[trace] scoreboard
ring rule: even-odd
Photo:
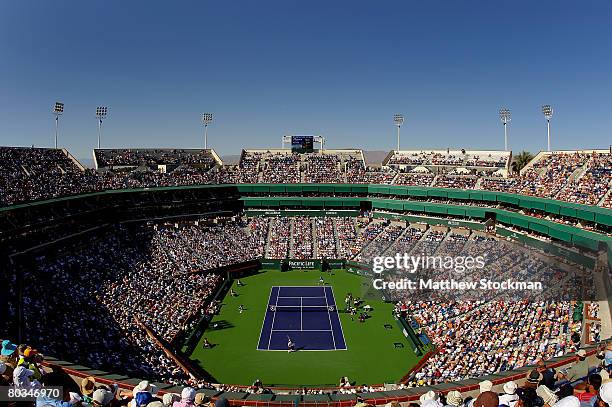
[[[314,135],[291,135],[291,147],[293,152],[301,152],[299,153],[308,152],[313,152],[314,148]]]

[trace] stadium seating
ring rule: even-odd
[[[238,165],[223,165],[214,150],[115,149],[94,150],[98,170],[86,170],[64,150],[0,147],[0,206],[101,190],[166,186],[238,183],[358,183],[489,190],[543,197],[590,205],[611,206],[610,184],[612,179],[611,155],[603,150],[588,151],[540,153],[519,174],[508,177],[510,153],[490,151],[403,151],[390,153],[379,168],[366,167],[361,150],[336,150],[299,154],[286,150],[243,150]]]

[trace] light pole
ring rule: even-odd
[[[395,114],[393,118],[394,122],[394,123],[397,127],[397,151],[401,150],[400,149],[400,128],[404,122],[404,116],[401,114]]]
[[[509,109],[507,108],[501,108],[499,111],[500,118],[504,126],[504,141],[505,151],[508,151],[508,144],[507,129],[507,125],[511,120],[511,113]]]
[[[550,119],[552,118],[553,114],[553,108],[549,105],[543,105],[542,107],[542,111],[547,121],[547,151],[551,152],[550,133]]]
[[[107,116],[108,111],[108,107],[104,106],[100,106],[96,108],[96,116],[98,119],[98,133],[97,148],[100,149],[101,147],[101,134],[102,122]]]
[[[58,140],[59,120],[59,116],[63,114],[64,110],[64,104],[60,102],[56,102],[54,106],[53,113],[55,116],[55,139],[54,146],[56,150],[58,147]]]
[[[207,129],[208,125],[212,123],[213,119],[213,114],[211,113],[202,113],[202,123],[204,126],[204,149],[207,149]]]

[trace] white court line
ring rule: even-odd
[[[325,298],[325,296],[280,296],[277,298]]]
[[[333,327],[331,319],[331,315],[329,309],[329,304],[327,300],[327,295],[325,298],[326,300],[327,310],[329,321],[330,330],[332,331],[332,338],[334,346],[334,350],[336,350],[337,349],[334,335],[333,334]],[[324,288],[324,293],[325,291],[325,286]]]
[[[331,332],[332,339],[334,343],[334,349],[301,349],[300,352],[315,352],[344,351],[348,350],[348,346],[342,349],[337,349],[335,343],[334,332],[328,308],[329,304],[327,300],[327,295],[319,297],[281,297],[284,298],[325,298],[326,302],[326,309],[330,322],[330,330],[304,330],[303,332]],[[274,312],[272,325],[270,329],[270,338],[268,346],[268,349],[265,349],[257,347],[258,352],[259,351],[287,352],[283,349],[270,349],[272,334],[273,332],[302,332],[296,330],[283,330],[273,329],[275,312]],[[273,288],[278,288],[278,294],[280,294],[280,288],[286,287],[297,288],[304,288],[306,287],[323,289],[324,294],[327,287],[315,286],[272,286],[268,303],[266,306],[266,315],[269,310],[270,300],[272,296]],[[332,297],[335,301],[333,294],[333,290],[330,286]],[[263,326],[265,323],[265,316],[262,325],[262,334],[263,332]],[[278,302],[279,295],[277,295],[275,307]],[[338,308],[335,306],[336,313],[338,313]],[[323,307],[323,305],[319,306],[312,306],[315,307]],[[340,321],[340,327],[342,331],[342,326]],[[343,339],[346,341],[343,334]],[[260,338],[261,340],[261,333]]]
[[[273,291],[273,288],[271,288],[271,289],[268,301],[266,305],[266,313],[264,314],[264,318],[263,318],[261,330],[257,348],[259,349],[259,345],[261,341],[263,333],[263,330],[268,313],[267,313],[272,295]]]
[[[274,329],[276,330],[272,330],[272,332],[332,332],[334,331],[330,329],[326,330],[305,330],[287,329],[288,330],[282,329]]]
[[[337,315],[341,333],[342,334],[342,338],[345,344],[345,346],[344,350],[348,350],[348,346],[346,342],[346,337],[344,336],[341,319],[340,318],[338,310],[338,308],[336,305],[335,310],[335,311]],[[334,303],[336,303],[335,298],[333,291],[333,287],[330,286],[329,289],[333,299]]]
[[[270,330],[270,336],[269,340],[268,349],[269,350],[271,344],[272,332],[274,329],[274,324],[276,312],[274,312],[273,315],[272,320],[272,324]],[[277,306],[278,302],[278,295],[277,297],[275,306]],[[280,287],[279,290],[278,289],[277,294],[280,292]],[[273,290],[274,289],[271,289],[271,295]]]

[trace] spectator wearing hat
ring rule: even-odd
[[[422,394],[419,399],[419,400],[421,407],[442,407],[442,403],[439,400],[439,396],[435,392],[430,390],[426,393]]]
[[[179,401],[174,402],[173,407],[194,407],[195,405],[195,399],[196,393],[194,389],[190,387],[186,387],[182,390],[181,395],[181,400]]]
[[[541,374],[536,370],[531,370],[527,376],[527,379],[523,386],[517,389],[516,392],[519,397],[519,402],[516,403],[523,405],[521,407],[539,407],[543,406],[544,402],[542,398],[537,394],[536,389],[541,379]]]
[[[209,397],[205,395],[207,394],[201,393],[197,393],[195,397],[194,404],[199,407],[204,407],[209,405],[210,401]]]
[[[0,360],[10,366],[15,367],[15,362],[17,345],[13,343],[9,340],[2,340],[2,347],[0,353]]]
[[[479,389],[480,393],[488,392],[492,390],[493,384],[491,381],[487,380],[482,380],[484,381],[479,382]]]
[[[555,403],[553,407],[578,407],[580,406],[580,402],[577,397],[573,396],[568,396],[560,399]]]
[[[612,407],[612,381],[608,381],[602,385],[599,391],[599,395],[595,403],[595,407]]]
[[[516,393],[518,386],[515,381],[511,381],[504,383],[503,388],[504,393],[499,396],[499,404],[504,405],[510,407],[515,407],[519,399],[518,395]]]
[[[133,394],[133,398],[130,404],[130,407],[146,407],[150,402],[155,401],[154,396],[156,389],[146,380],[140,382],[134,388],[132,394]]]
[[[23,366],[17,366],[13,372],[13,385],[17,388],[27,389],[39,387],[40,383],[33,378],[35,372]]]
[[[172,407],[174,403],[174,402],[179,401],[179,397],[177,394],[171,393],[165,393],[162,398],[162,402],[164,406],[165,407]]]
[[[462,394],[458,391],[454,390],[449,392],[446,396],[446,405],[452,407],[463,407],[464,403]]]
[[[91,397],[88,398],[92,407],[108,407],[114,397],[110,392],[104,389],[97,389],[91,393]]]
[[[547,386],[550,390],[555,390],[556,377],[557,373],[554,368],[549,368],[543,360],[539,359],[537,362],[537,370],[541,373],[542,377],[540,384]]]
[[[93,394],[96,389],[95,378],[90,376],[82,379],[79,387],[81,395],[83,396],[83,400],[87,403],[91,404],[93,400],[92,399]]]

